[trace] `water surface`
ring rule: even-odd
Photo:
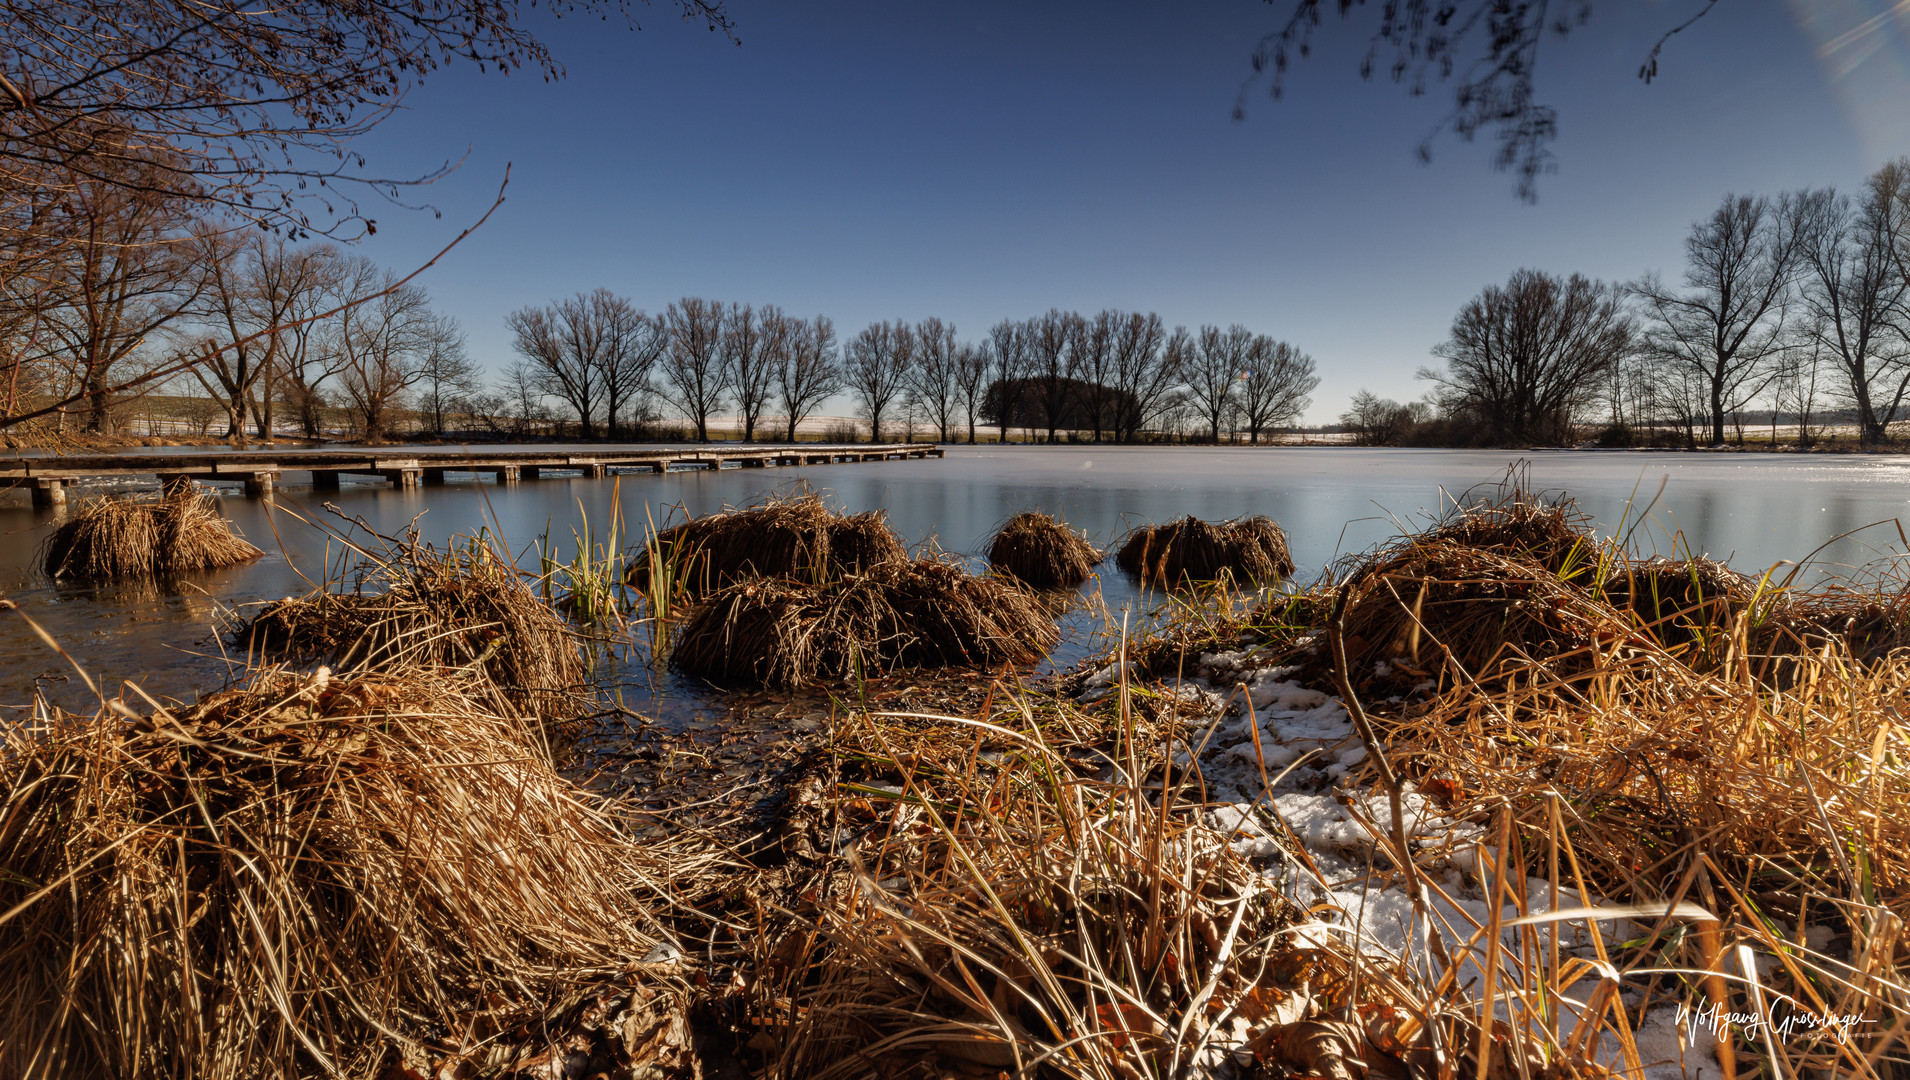
[[[536,541],[548,533],[568,559],[571,533],[586,518],[600,531],[609,519],[613,490],[619,490],[626,524],[641,532],[647,521],[746,503],[779,486],[806,483],[853,511],[882,508],[907,542],[934,540],[951,552],[977,557],[999,523],[1022,508],[1053,512],[1107,545],[1132,525],[1190,514],[1215,519],[1262,512],[1286,528],[1302,579],[1312,578],[1337,557],[1373,546],[1451,505],[1464,492],[1501,482],[1509,465],[1524,460],[1533,488],[1571,494],[1603,533],[1625,525],[1637,549],[1710,554],[1751,573],[1817,552],[1811,576],[1885,566],[1905,547],[1895,520],[1910,509],[1910,457],[1559,451],[1544,453],[1334,448],[954,447],[943,459],[625,476],[619,489],[612,480],[548,479],[499,488],[487,478],[404,491],[373,483],[314,493],[292,472],[273,503],[226,496],[223,509],[244,535],[269,553],[258,563],[160,584],[87,587],[49,583],[34,568],[35,549],[62,512],[0,506],[0,587],[108,686],[132,679],[153,694],[186,697],[219,685],[227,669],[212,624],[219,611],[302,592],[324,576],[338,546],[296,516],[329,518],[325,502],[385,533],[400,533],[414,520],[428,542],[487,529],[534,567]],[[0,618],[0,705],[24,702],[38,679],[75,704],[68,666],[15,619]],[[1152,604],[1110,562],[1091,585],[1113,615]],[[701,701],[701,688],[667,677],[654,685],[640,663],[621,671],[631,688],[682,705]],[[1086,615],[1077,614],[1058,660],[1072,660],[1089,648]]]

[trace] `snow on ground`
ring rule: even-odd
[[[1491,918],[1491,871],[1498,861],[1480,826],[1444,817],[1432,800],[1409,786],[1402,792],[1402,828],[1431,895],[1432,928],[1416,914],[1406,890],[1387,882],[1390,866],[1374,833],[1391,839],[1394,821],[1387,796],[1340,786],[1368,754],[1340,700],[1292,681],[1293,668],[1254,668],[1242,653],[1215,653],[1201,657],[1201,676],[1167,690],[1177,698],[1204,703],[1208,720],[1175,759],[1182,768],[1197,760],[1208,791],[1207,823],[1231,835],[1235,850],[1262,863],[1267,880],[1304,907],[1338,909],[1342,928],[1318,933],[1354,937],[1364,949],[1404,957],[1429,978],[1444,970],[1434,957],[1440,950],[1456,959],[1459,984],[1477,995],[1484,983],[1486,953],[1479,943]],[[1719,1077],[1712,1034],[1680,1022],[1676,1004],[1652,1011],[1634,1038],[1646,1080]],[[1531,946],[1548,949],[1555,932],[1562,955],[1596,959],[1590,934],[1633,934],[1627,922],[1581,920],[1526,925],[1501,931],[1512,957]],[[1501,923],[1526,915],[1589,905],[1575,891],[1532,877],[1503,889],[1521,894],[1502,907]],[[1080,700],[1091,703],[1117,691],[1123,674],[1112,664],[1085,679]],[[1598,1052],[1599,1059],[1622,1072],[1626,1063],[1617,1038],[1606,1034]],[[1308,866],[1284,857],[1288,833],[1306,851]],[[1590,977],[1567,992],[1582,1003],[1599,983]],[[1507,1017],[1503,1000],[1495,1011]]]

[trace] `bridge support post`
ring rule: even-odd
[[[520,480],[520,468],[516,466],[503,466],[494,469],[496,483],[500,485],[516,485]]]
[[[277,473],[273,471],[259,471],[250,474],[243,480],[245,497],[269,499],[273,498]]]
[[[42,477],[31,480],[31,502],[34,509],[50,509],[66,502],[63,481],[59,478],[50,478]]]
[[[741,467],[748,468],[766,468],[768,464],[767,460],[763,458],[746,458],[740,460]]]
[[[392,484],[395,489],[408,490],[417,488],[421,484],[423,470],[419,468],[402,468],[382,471],[382,475]]]
[[[312,480],[312,487],[316,490],[339,490],[341,483],[341,473],[335,470],[313,470],[311,474]]]
[[[602,479],[606,478],[608,474],[606,465],[598,463],[591,463],[583,466],[585,476],[590,479]]]

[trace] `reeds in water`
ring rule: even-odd
[[[441,552],[412,538],[377,551],[359,549],[367,562],[351,591],[324,589],[268,604],[236,633],[236,641],[251,654],[327,662],[339,670],[382,671],[474,667],[488,677],[516,706],[553,720],[569,713],[588,672],[583,650],[569,623],[532,589],[510,558],[487,541],[476,539]]]
[[[1294,568],[1284,531],[1269,517],[1253,516],[1214,524],[1191,516],[1167,524],[1141,526],[1129,534],[1116,556],[1118,565],[1147,582],[1172,586],[1188,582],[1213,581],[1225,575],[1242,582],[1270,582],[1291,574]]]
[[[1060,639],[1053,615],[1035,598],[996,578],[970,576],[960,565],[937,559],[900,559],[875,564],[862,572],[819,584],[783,578],[739,582],[705,599],[678,629],[670,660],[681,671],[718,682],[783,687],[811,685],[823,680],[858,678],[899,668],[1034,662]]]
[[[401,676],[303,677],[272,670],[190,707],[137,712],[121,703],[90,718],[51,716],[42,730],[6,729],[0,755],[0,967],[0,1075],[21,1078],[266,1078],[561,1074],[566,1059],[586,1060],[562,1019],[567,1002],[608,1002],[584,991],[615,982],[638,999],[667,1000],[678,991],[668,978],[643,976],[641,961],[670,936],[651,913],[670,910],[673,884],[695,873],[696,860],[665,846],[633,844],[606,808],[556,774],[539,725],[521,720],[482,678],[412,669]]]
[[[655,532],[645,545],[650,556],[632,559],[628,573],[631,586],[646,592],[653,563],[671,563],[678,586],[698,595],[754,578],[790,578],[807,581],[824,581],[859,572],[882,562],[906,557],[906,549],[880,511],[844,515],[813,494],[774,497],[758,505],[724,510]]]
[[[990,565],[1032,587],[1042,589],[1072,588],[1086,582],[1105,555],[1083,535],[1074,531],[1055,517],[1035,511],[1025,511],[1010,518],[997,532],[987,548]]]
[[[260,550],[237,535],[219,512],[216,497],[198,494],[189,483],[174,483],[158,496],[101,496],[84,500],[46,542],[41,562],[47,575],[59,579],[92,582],[145,578],[238,565],[263,555]]]

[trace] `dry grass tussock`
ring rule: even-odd
[[[1780,1054],[1789,1075],[1887,1076],[1910,1069],[1901,1038],[1910,1021],[1910,802],[1910,733],[1901,720],[1910,692],[1910,660],[1901,653],[1868,666],[1835,644],[1795,658],[1784,688],[1771,687],[1756,677],[1746,622],[1727,638],[1718,671],[1699,671],[1654,646],[1611,651],[1565,695],[1547,690],[1553,673],[1536,665],[1524,680],[1510,673],[1496,693],[1458,688],[1420,707],[1382,710],[1376,719],[1396,761],[1459,816],[1483,822],[1509,820],[1512,865],[1612,901],[1656,905],[1693,901],[1719,918],[1687,934],[1675,925],[1639,923],[1625,969],[1662,967],[1658,993],[1673,1000],[1717,1000],[1727,1011],[1863,1017],[1843,1043],[1832,1030],[1793,1034],[1771,1047],[1740,1038],[1745,1069],[1761,1056]]]
[[[1191,581],[1212,581],[1226,575],[1243,582],[1268,582],[1290,575],[1294,569],[1284,531],[1272,520],[1261,515],[1214,524],[1189,516],[1164,525],[1144,525],[1131,532],[1116,555],[1117,565],[1151,583],[1176,585]]]
[[[1589,519],[1566,500],[1545,500],[1526,491],[1521,478],[1516,477],[1498,488],[1495,496],[1463,504],[1441,521],[1413,536],[1412,541],[1421,545],[1446,546],[1493,552],[1506,557],[1533,563],[1557,572],[1595,557],[1597,544],[1589,529]]]
[[[538,595],[508,556],[487,542],[476,540],[440,552],[413,537],[376,551],[360,546],[361,567],[351,591],[321,588],[306,595],[269,603],[236,633],[236,643],[252,654],[325,662],[342,671],[477,668],[502,690],[515,707],[552,719],[570,712],[588,672],[582,648],[570,625]]]
[[[1490,842],[1482,857],[1499,880],[1543,879],[1609,906],[1621,934],[1600,942],[1596,960],[1658,1004],[1714,1004],[1737,1014],[1862,1017],[1844,1033],[1804,1023],[1769,1041],[1739,1026],[1734,1060],[1739,1075],[1892,1077],[1910,1071],[1904,1040],[1910,1022],[1910,734],[1901,720],[1910,695],[1910,665],[1901,588],[1808,588],[1747,577],[1709,560],[1632,559],[1612,545],[1556,536],[1550,550],[1566,554],[1548,568],[1522,543],[1461,544],[1468,530],[1451,522],[1355,561],[1339,583],[1192,628],[1189,638],[1260,650],[1267,665],[1298,660],[1316,686],[1367,700],[1377,733],[1397,771],[1455,818],[1483,826]],[[1566,1007],[1560,988],[1593,970],[1539,962],[1542,940],[1525,939],[1498,962],[1509,977],[1505,1008],[1539,1019]],[[1599,1024],[1622,1043],[1643,1012],[1604,1000]],[[1623,903],[1660,910],[1690,902],[1716,918],[1693,922],[1622,914]]]
[[[647,550],[631,560],[627,581],[639,590],[646,589],[657,564],[669,564],[674,582],[695,596],[754,578],[785,578],[813,582],[829,581],[908,554],[880,510],[848,515],[829,507],[819,496],[805,492],[794,495],[773,497],[760,505],[729,509],[659,530],[644,544]]]
[[[41,562],[49,577],[78,581],[99,582],[151,577],[234,566],[259,557],[264,553],[234,533],[230,524],[220,514],[216,497],[197,493],[189,484],[175,484],[158,496],[100,496],[82,501],[45,543]]]
[[[1508,502],[1468,507],[1439,525],[1342,564],[1349,675],[1372,693],[1406,693],[1419,686],[1501,688],[1512,678],[1578,696],[1590,674],[1619,656],[1642,649],[1662,651],[1693,671],[1716,672],[1741,663],[1766,687],[1790,686],[1803,674],[1801,659],[1829,648],[1871,665],[1910,642],[1910,593],[1900,581],[1805,588],[1767,574],[1756,579],[1703,556],[1637,558],[1590,534],[1569,504],[1539,504],[1514,491]]]
[[[520,720],[484,679],[412,669],[401,676],[304,677],[273,670],[188,708],[135,711],[120,702],[88,719],[41,713],[41,728],[6,732],[0,814],[0,965],[0,1073],[9,1077],[192,1078],[556,1075],[616,1051],[588,1040],[553,1044],[552,1030],[576,1036],[579,1014],[601,1012],[640,1032],[677,1022],[656,1011],[686,989],[642,959],[669,935],[660,923],[682,899],[674,892],[700,869],[687,852],[632,843],[609,812],[554,771],[540,725]]]
[[[1073,588],[1088,580],[1094,567],[1106,556],[1083,535],[1075,532],[1057,518],[1034,511],[1024,511],[1011,518],[997,531],[987,550],[990,565],[1032,587],[1042,589]]]
[[[1542,666],[1549,680],[1567,684],[1597,665],[1598,646],[1615,635],[1630,636],[1630,624],[1601,597],[1542,567],[1491,549],[1470,548],[1450,539],[1416,539],[1373,557],[1347,580],[1345,617],[1347,670],[1358,685],[1380,684],[1402,690],[1427,682],[1493,688]]]
[[[677,630],[669,661],[681,671],[717,682],[789,687],[874,675],[900,668],[1025,663],[1040,659],[1060,638],[1053,614],[1036,598],[997,578],[972,576],[956,563],[940,559],[890,560],[824,583],[769,579],[738,582],[705,599]]]
[[[1234,852],[1228,835],[1203,824],[1198,777],[1163,769],[1163,749],[1135,725],[1124,691],[1113,741],[1084,756],[1080,736],[1096,723],[1069,708],[1008,695],[977,717],[852,716],[841,730],[845,774],[829,812],[840,860],[805,886],[787,924],[761,932],[749,1019],[766,1076],[830,1078],[998,1075],[1117,1079],[1218,1075],[1454,1076],[1479,1044],[1476,1011],[1459,990],[1431,986],[1406,968],[1349,949],[1333,928],[1287,901],[1274,883]],[[1582,1057],[1534,1045],[1493,1047],[1489,1077],[1601,1075]],[[925,721],[957,752],[936,754]]]

